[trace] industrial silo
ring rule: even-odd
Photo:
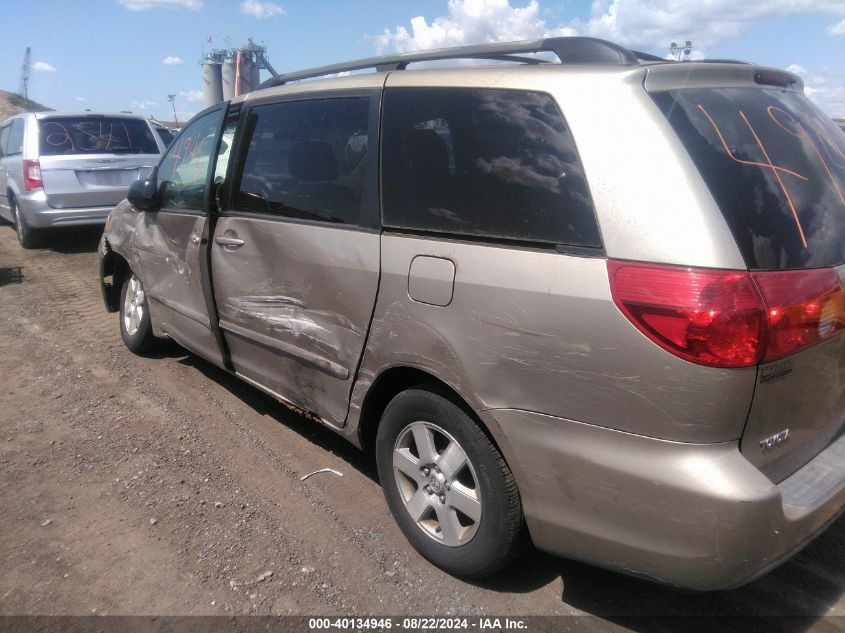
[[[202,72],[202,78],[203,100],[205,108],[223,101],[223,95],[221,77],[221,64],[207,63],[203,63]]]
[[[250,92],[256,88],[255,84],[253,83],[253,79],[255,64],[247,58],[242,57],[242,61],[239,71],[239,77],[240,81],[238,94],[245,94]]]
[[[248,58],[243,53],[243,51],[239,50],[235,52],[236,76],[236,83],[235,96],[241,95],[250,92],[250,72],[247,66],[248,62]]]
[[[223,100],[231,100],[235,95],[236,67],[235,58],[228,54],[224,59],[221,68],[222,92]]]
[[[257,90],[260,86],[260,70],[257,62],[250,64],[251,76],[250,82],[251,84],[251,90]]]

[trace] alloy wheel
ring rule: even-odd
[[[133,274],[128,282],[127,288],[124,299],[123,321],[126,332],[131,336],[137,334],[142,322],[144,315],[144,306],[145,298],[144,291],[140,282]]]
[[[427,536],[444,545],[454,547],[465,545],[476,535],[482,518],[481,492],[475,470],[465,451],[457,441],[442,428],[429,422],[419,421],[409,425],[399,434],[393,450],[393,466],[395,478],[405,509],[416,524]]]

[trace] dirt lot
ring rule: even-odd
[[[748,587],[725,593],[689,594],[534,552],[527,553],[515,571],[481,583],[466,583],[440,572],[414,553],[388,515],[372,461],[328,431],[290,413],[265,396],[175,346],[157,358],[133,357],[121,343],[116,316],[105,313],[96,283],[96,231],[73,232],[52,239],[45,250],[22,251],[10,226],[0,226],[0,559],[0,614],[490,614],[597,615],[568,620],[582,630],[656,629],[660,621],[629,616],[680,615],[791,615],[805,618],[782,620],[786,629],[845,630],[845,619],[817,617],[845,614],[845,521],[841,520],[791,562]],[[319,475],[301,483],[299,476],[322,466],[340,470],[345,476]]]

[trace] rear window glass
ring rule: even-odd
[[[383,215],[386,226],[430,232],[559,245],[598,247],[602,245],[587,184],[569,129],[553,98],[539,92],[493,89],[396,88],[385,91],[382,151]]]
[[[761,270],[807,268],[837,265],[845,261],[845,134],[801,94],[773,89],[747,88],[687,89],[657,93],[651,95],[683,142],[727,220],[748,267]]]
[[[150,127],[145,121],[133,118],[109,117],[63,117],[39,120],[40,134],[40,152],[41,156],[80,154],[158,154],[159,150]]]

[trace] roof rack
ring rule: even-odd
[[[634,50],[632,53],[636,56],[638,60],[647,62],[678,63],[678,60],[670,59],[656,55]],[[750,65],[750,62],[740,60],[723,58],[714,58],[712,59],[686,60],[682,63],[701,63],[738,64]]]
[[[638,51],[630,51],[641,61],[658,62],[676,61],[674,60],[668,59],[652,54],[644,52]]]
[[[453,59],[481,59],[536,64],[549,63],[540,59],[520,56],[526,54],[553,52],[563,64],[583,64],[629,66],[638,64],[640,59],[647,61],[665,60],[643,53],[636,53],[609,41],[588,37],[555,37],[544,39],[462,46],[368,58],[277,75],[261,84],[261,88],[279,86],[293,81],[370,68],[380,71],[403,70],[412,63]]]

